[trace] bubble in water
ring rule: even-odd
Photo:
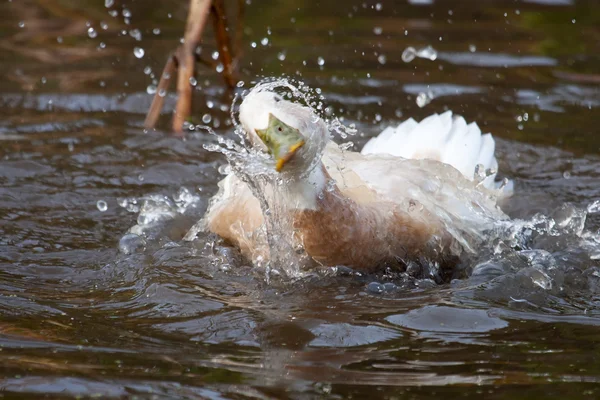
[[[217,60],[219,57],[219,53],[218,51],[214,51],[211,55],[211,57],[213,60]]]
[[[379,63],[383,65],[386,63],[387,59],[385,55],[382,54],[378,56],[378,59],[377,57]]]
[[[154,35],[159,35],[161,33],[161,29],[159,28],[154,28],[152,31]]]
[[[196,86],[198,82],[197,81],[195,77],[190,77],[189,80],[190,85],[192,86]]]
[[[472,53],[476,52],[477,49],[475,45],[474,44],[470,44],[469,47],[469,51]]]
[[[102,200],[98,200],[96,204],[97,207],[99,211],[103,212],[107,211],[107,205],[106,201]]]
[[[128,18],[130,18],[132,15],[130,10],[128,9],[123,9],[122,13],[123,17]]]
[[[269,40],[266,36],[265,38],[261,39],[261,43],[263,46],[267,46],[269,42]]]
[[[153,84],[147,85],[146,92],[151,95],[155,94],[157,90],[157,86]]]
[[[212,116],[209,114],[204,114],[202,117],[202,122],[206,124],[210,123],[212,119]]]
[[[317,62],[319,66],[323,66],[325,63],[325,61],[323,57],[318,57]]]
[[[374,34],[377,35],[381,35],[383,30],[381,27],[375,27],[373,30]]]
[[[114,4],[114,0],[105,0],[105,7],[108,8],[112,7]]]
[[[89,27],[87,31],[88,35],[90,38],[94,38],[97,37],[97,33],[95,29],[93,27]]]
[[[119,251],[124,254],[128,255],[136,253],[140,253],[144,251],[146,247],[146,243],[145,239],[137,235],[132,233],[128,233],[121,238],[119,242]]]
[[[24,21],[20,21],[18,24],[19,28],[23,28],[25,27],[25,23]]]
[[[145,53],[144,49],[140,47],[135,47],[133,51],[136,58],[140,59],[144,57]]]
[[[278,53],[277,57],[279,61],[284,61],[286,59],[286,55],[285,52],[282,52]]]

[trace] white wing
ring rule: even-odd
[[[424,119],[418,124],[412,117],[396,127],[388,127],[377,136],[369,140],[361,151],[362,154],[388,154],[409,159],[433,159],[451,165],[459,171],[469,180],[473,180],[477,165],[481,164],[485,170],[497,170],[498,164],[494,155],[495,147],[495,142],[491,134],[483,134],[476,123],[467,124],[463,117],[453,116],[451,110],[440,115],[434,114]],[[499,183],[494,183],[495,173],[483,180],[484,187],[491,189],[500,187]],[[502,185],[503,194],[509,195],[512,191],[512,182]]]

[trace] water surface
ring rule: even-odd
[[[579,213],[600,197],[600,57],[600,5],[591,0],[490,1],[440,0],[399,2],[327,1],[252,2],[246,9],[239,79],[247,86],[264,76],[293,76],[322,91],[333,115],[358,128],[357,148],[387,125],[452,109],[496,136],[501,174],[515,180],[516,195],[504,206],[511,217],[534,221],[538,212],[559,227],[533,233],[526,244],[531,250],[486,257],[471,278],[442,285],[398,275],[359,276],[346,271],[316,274],[294,283],[274,279],[266,284],[265,274],[208,234],[189,244],[180,239],[202,214],[216,189],[224,159],[203,149],[214,137],[193,131],[182,141],[167,132],[175,97],[170,93],[157,131],[146,132],[141,126],[165,58],[182,36],[187,1],[133,1],[105,7],[104,1],[9,1],[0,5],[2,34],[0,152],[0,390],[20,398],[95,396],[152,398],[437,398],[441,397],[492,398],[577,398],[598,396],[600,254],[594,253],[600,227],[600,214],[591,212],[583,222]],[[232,99],[215,70],[200,68],[193,114],[220,134],[233,138],[229,109]],[[404,49],[434,47],[438,57],[402,61]],[[143,225],[144,242],[118,242],[135,224]],[[201,52],[210,60],[215,47],[210,32]],[[420,95],[432,101],[421,108],[416,102]]]

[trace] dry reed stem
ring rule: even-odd
[[[196,49],[200,43],[209,12],[212,14],[216,39],[223,68],[223,77],[227,86],[232,89],[235,85],[234,70],[235,63],[234,56],[240,56],[232,50],[227,24],[227,17],[223,0],[190,0],[190,4],[184,37],[184,42],[169,58],[165,66],[153,100],[144,123],[145,128],[154,128],[157,122],[164,103],[164,99],[173,75],[177,71],[177,101],[173,117],[172,128],[175,133],[181,135],[184,123],[191,115],[193,88],[190,82],[195,76],[196,61],[208,65],[211,69],[216,67],[210,61],[204,60],[196,54]],[[238,4],[239,10],[234,47],[240,51],[240,44],[243,32],[242,21],[244,10],[243,0],[239,0]]]
[[[233,88],[235,85],[235,81],[233,75],[233,66],[230,39],[227,30],[227,16],[224,7],[223,0],[213,0],[212,11],[213,21],[216,39],[219,50],[220,59],[223,66],[223,76],[225,81],[229,88]]]
[[[174,53],[168,59],[162,72],[158,86],[144,123],[144,128],[153,128],[156,124],[160,115],[160,113],[163,107],[165,97],[170,84],[171,78],[177,69],[178,61]]]
[[[184,44],[178,48],[177,55],[179,63],[177,82],[177,103],[173,117],[172,128],[174,132],[181,133],[185,121],[191,113],[193,87],[190,83],[190,79],[195,76],[195,51],[201,40],[202,35],[210,10],[211,4],[211,0],[190,0],[190,5],[184,38]]]

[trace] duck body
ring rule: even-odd
[[[411,119],[394,128],[388,128],[367,143],[361,153],[345,150],[329,140],[328,126],[308,108],[288,101],[269,91],[256,91],[246,96],[240,108],[240,121],[250,141],[254,146],[277,153],[282,146],[273,147],[273,138],[257,137],[256,132],[263,133],[266,126],[275,121],[297,128],[300,134],[301,148],[293,144],[293,151],[285,154],[277,165],[283,166],[277,180],[258,187],[232,172],[219,183],[220,190],[213,199],[198,228],[213,232],[235,245],[247,257],[255,262],[272,258],[273,244],[268,237],[268,229],[276,229],[291,251],[301,248],[315,263],[326,266],[344,265],[359,270],[370,271],[390,262],[407,262],[424,258],[442,265],[455,262],[462,253],[475,252],[479,244],[485,240],[485,232],[494,222],[508,218],[497,205],[497,199],[509,193],[510,187],[498,188],[494,180],[494,171],[497,167],[491,134],[483,135],[475,124],[468,125],[461,117],[453,118],[450,112],[431,116],[419,123]],[[488,169],[488,174],[475,182],[473,178],[476,170]],[[274,210],[275,214],[265,215],[265,208]]]

